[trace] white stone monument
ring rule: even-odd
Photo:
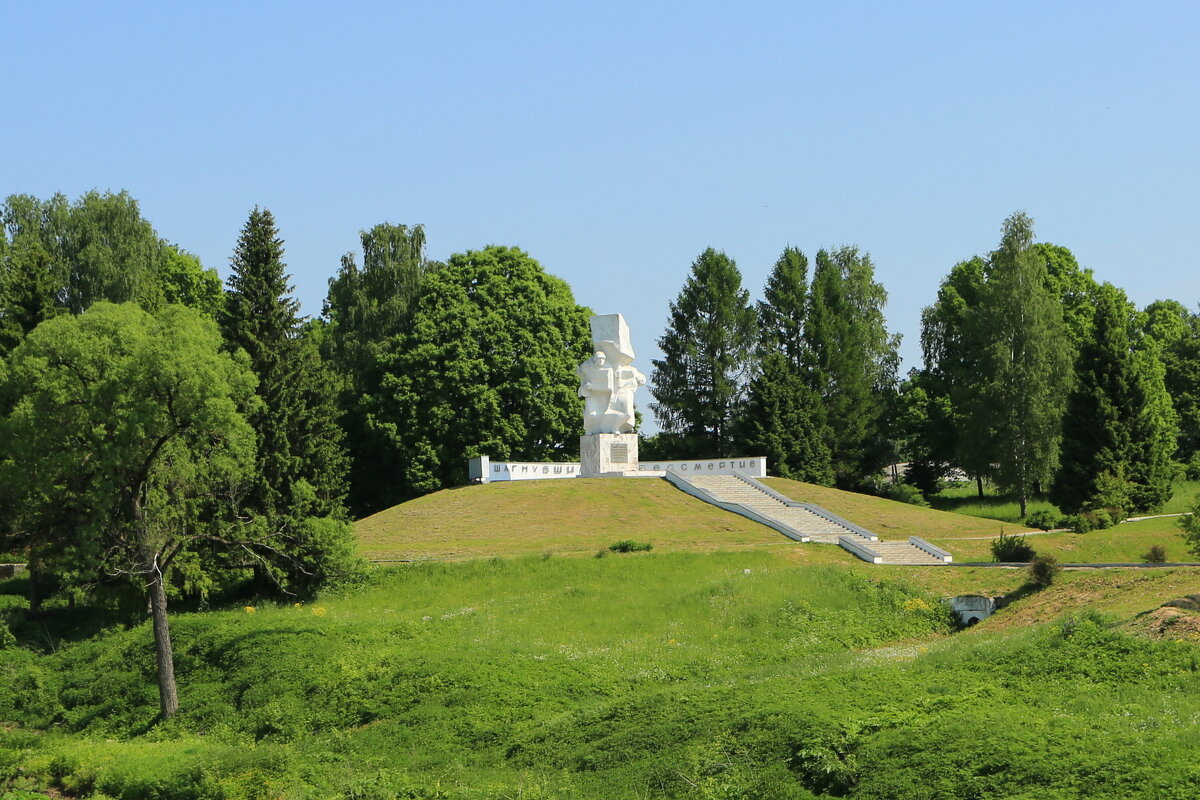
[[[582,477],[622,476],[638,472],[638,436],[634,432],[634,396],[638,387],[645,384],[646,377],[632,365],[634,354],[627,325],[620,314],[594,315],[590,321],[594,355],[578,367],[577,373],[581,379],[579,393],[584,399],[584,434],[580,443]]]

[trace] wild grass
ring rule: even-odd
[[[775,551],[664,554],[657,551],[602,559],[539,557],[414,564],[380,571],[371,586],[304,606],[277,605],[178,615],[174,624],[183,711],[172,723],[154,724],[153,642],[148,625],[115,630],[42,654],[20,647],[0,657],[0,755],[0,791],[56,793],[83,798],[623,798],[1166,797],[1192,800],[1200,774],[1193,755],[1200,733],[1200,686],[1193,643],[1139,641],[1090,616],[1038,628],[1029,623],[1090,597],[1100,609],[1136,595],[1146,609],[1177,593],[1176,571],[1106,577],[1103,585],[1066,575],[1050,589],[1030,595],[960,638],[953,636],[939,598],[895,577],[935,574],[954,581],[979,571],[795,565]],[[991,569],[989,579],[1019,584],[1019,574]],[[1005,631],[1006,617],[1023,621]]]

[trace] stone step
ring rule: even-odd
[[[686,481],[704,490],[717,501],[741,506],[765,518],[779,523],[807,537],[810,541],[831,544],[840,544],[840,537],[845,535],[862,536],[858,532],[806,508],[789,505],[737,476],[698,476],[687,476]],[[883,564],[940,566],[943,562],[906,541],[867,542],[863,544],[879,555]]]
[[[906,565],[941,565],[943,562],[910,543],[906,541],[873,542],[868,546],[883,558],[883,564]]]

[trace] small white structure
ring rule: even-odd
[[[972,626],[993,614],[998,606],[995,598],[981,595],[963,595],[949,598],[948,602],[953,612],[957,616],[964,627]]]
[[[471,483],[484,483],[527,480],[557,479],[583,477],[581,462],[519,462],[491,460],[487,455],[468,459],[469,477]],[[667,473],[696,476],[701,475],[727,475],[742,474],[755,478],[766,477],[767,460],[762,457],[666,461],[639,461],[635,466],[640,477],[660,477]]]

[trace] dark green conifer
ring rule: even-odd
[[[346,458],[337,421],[335,381],[321,359],[316,343],[305,336],[283,260],[283,244],[270,211],[256,207],[250,214],[231,259],[232,268],[221,324],[229,348],[244,350],[258,381],[257,393],[260,403],[248,416],[257,437],[256,479],[246,499],[246,507],[272,528],[288,528],[294,534],[283,565],[293,585],[310,583],[314,570],[298,565],[320,561],[319,551],[329,547],[340,552],[344,543],[312,540],[313,518],[344,517]],[[326,539],[327,528],[318,528]]]
[[[756,339],[756,317],[735,262],[725,254],[709,247],[697,258],[678,298],[670,304],[670,319],[667,330],[658,342],[665,357],[653,361],[652,393],[657,402],[650,404],[663,432],[680,435],[687,457],[723,457],[736,455],[733,426],[744,396],[747,375]]]
[[[1135,348],[1131,335],[1133,312],[1121,291],[1107,284],[1098,293],[1090,338],[1080,350],[1076,363],[1076,384],[1069,396],[1063,423],[1061,466],[1051,487],[1051,499],[1068,513],[1091,508],[1112,507],[1127,511],[1145,511],[1161,505],[1170,496],[1171,464],[1175,430],[1174,412],[1163,385],[1162,369],[1153,346],[1148,350]]]
[[[883,312],[888,294],[875,279],[871,258],[854,247],[843,247],[830,251],[821,250],[817,253],[804,328],[804,341],[809,363],[810,386],[820,395],[830,425],[825,426],[837,485],[849,488],[859,486],[868,481],[884,467],[891,453],[884,429],[884,414],[895,391],[899,337],[887,333]]]

